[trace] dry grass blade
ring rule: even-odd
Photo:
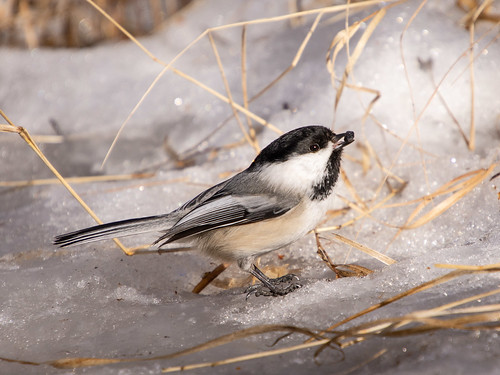
[[[292,352],[294,351],[306,349],[310,347],[314,347],[326,344],[330,341],[324,339],[318,342],[314,342],[307,344],[302,344],[294,346],[271,350],[254,353],[248,355],[244,355],[223,360],[211,362],[207,362],[188,365],[182,366],[178,366],[163,368],[161,373],[166,373],[184,371],[196,369],[200,368],[213,367],[246,361],[254,359],[258,359]]]
[[[418,218],[417,219],[418,214],[433,200],[427,197],[423,197],[421,202],[409,217],[402,229],[413,229],[421,226],[429,222],[442,214],[467,194],[479,184],[484,181],[497,165],[498,164],[493,164],[487,169],[481,169],[473,172],[473,176],[460,184],[460,188],[438,204],[433,207],[426,213]],[[461,176],[444,185],[444,186],[433,194],[434,197],[447,193],[454,188],[453,183],[463,178],[465,176]]]
[[[475,98],[474,81],[475,83],[474,74],[474,48],[475,22],[484,9],[484,8],[488,3],[492,2],[487,0],[477,9],[470,23],[469,28],[469,40],[470,44],[469,57],[470,88],[470,120],[469,141],[468,145],[470,150],[473,151],[475,148]]]
[[[342,167],[340,170],[340,175],[346,187],[351,195],[358,204],[358,205],[362,207],[363,210],[368,210],[368,208],[365,203],[361,198],[352,184],[349,179],[344,169]]]
[[[435,264],[435,267],[439,268],[452,269],[461,270],[482,271],[486,271],[491,269],[500,268],[500,263],[495,264],[482,266],[472,265],[465,265],[443,264]]]
[[[64,179],[69,183],[78,184],[85,183],[100,182],[117,181],[130,180],[152,178],[155,174],[153,173],[132,173],[134,174],[120,175],[107,175],[93,176],[73,177],[69,177]],[[30,186],[45,185],[56,184],[60,182],[60,180],[56,178],[52,178],[48,179],[37,179],[33,180],[11,181],[0,181],[0,186],[7,187],[19,187]]]
[[[439,306],[431,310],[440,311],[442,311],[451,309],[456,307],[457,306],[466,304],[472,302],[484,299],[484,298],[495,295],[500,293],[500,289],[494,289],[494,290],[475,295],[470,297]],[[499,269],[500,267],[496,266],[497,267],[490,267],[491,270],[495,269]]]
[[[459,276],[469,273],[468,271],[464,271],[456,270],[435,279],[431,280],[388,299],[387,299],[351,316],[329,327],[325,330],[319,333],[323,335],[326,333],[334,330],[340,326],[380,308],[387,305],[406,297],[426,290],[442,283],[447,282]]]
[[[392,228],[399,228],[398,226],[390,224],[371,215],[372,212],[379,208],[383,206],[384,202],[388,201],[398,194],[399,190],[394,189],[379,202],[373,206],[366,209],[363,208],[343,197],[339,195],[338,197],[344,201],[349,207],[355,211],[360,213],[361,215],[342,224],[339,228],[354,224],[355,222],[364,218],[369,218],[384,225],[384,226]],[[320,231],[325,231],[326,228],[320,228]]]
[[[355,22],[355,23],[340,31],[336,34],[329,47],[327,51],[326,58],[326,65],[327,69],[330,74],[333,86],[336,87],[336,80],[337,80],[334,68],[337,57],[339,53],[347,44],[352,36],[358,31],[361,26],[361,22]]]
[[[335,266],[333,262],[325,250],[321,243],[319,238],[319,234],[315,231],[314,232],[317,249],[317,252],[320,257],[327,265],[336,275],[338,277],[337,271]]]
[[[65,138],[64,136],[60,135],[31,135],[33,140],[37,142],[39,144],[59,144],[64,142]]]
[[[0,357],[0,361],[3,361],[11,363],[15,363],[23,365],[39,366],[41,363],[29,361],[22,360],[18,360],[9,358]]]
[[[336,375],[348,375],[353,373],[367,365],[369,363],[380,357],[389,351],[387,349],[383,349],[378,352],[364,361],[358,364],[352,368],[344,372],[339,373]]]
[[[440,91],[437,91],[438,98],[439,98],[445,109],[451,118],[453,122],[456,126],[458,131],[466,144],[469,148],[469,140],[458,120],[448,105],[445,99],[441,94]],[[435,90],[437,86],[433,71],[433,62],[430,58],[426,61],[419,58],[418,60],[420,68],[421,69],[429,72],[430,78]]]
[[[2,110],[0,110],[0,114],[10,125],[10,129],[3,130],[8,125],[3,125],[0,130],[11,132],[18,133],[21,137],[33,150],[37,155],[50,170],[70,193],[80,204],[98,224],[104,223],[99,218],[68,183],[60,174],[45,156],[33,140],[26,129],[14,125]],[[123,252],[128,255],[133,255],[118,239],[113,239]]]
[[[291,64],[278,76],[251,98],[251,101],[255,100],[263,94],[273,86],[285,76],[292,70],[296,67],[302,55],[304,50],[308,43],[312,35],[316,29],[319,22],[324,13],[320,12],[317,16],[310,29],[308,33],[301,44]]]
[[[231,103],[229,99],[215,90],[206,85],[178,69],[174,68],[170,68],[171,71],[183,78],[195,84],[227,104]],[[261,125],[267,127],[271,130],[278,134],[282,134],[282,131],[278,128],[261,117],[246,109],[242,106],[233,101],[233,106],[240,112],[246,115]]]
[[[399,190],[393,190],[386,196],[374,205],[366,210],[364,210],[342,197],[339,197],[347,203],[349,207],[354,209],[357,211],[361,212],[361,215],[350,220],[340,225],[327,227],[315,228],[318,233],[337,230],[344,227],[352,225],[356,222],[370,215],[374,211],[382,207],[395,196],[398,194]],[[384,225],[392,227],[397,227],[389,224],[384,223]]]
[[[92,0],[85,0],[106,18],[132,41],[146,54],[153,60],[156,61],[160,61],[147,49],[130,33],[123,27],[112,17],[102,8],[98,5]]]
[[[363,117],[362,117],[361,121],[363,124],[365,123],[367,118],[369,117],[373,118],[372,111],[373,108],[375,104],[380,98],[382,93],[378,90],[373,89],[366,87],[359,86],[346,83],[345,82],[345,87],[352,89],[356,91],[361,92],[368,93],[373,95],[373,99],[371,99],[368,105],[364,111]]]
[[[411,105],[412,105],[413,117],[415,120],[416,116],[415,102],[414,98],[413,91],[409,75],[403,48],[403,40],[406,33],[410,26],[413,22],[416,17],[420,12],[427,2],[427,0],[423,0],[411,16],[409,20],[406,24],[400,36],[399,44],[401,60],[403,65],[405,76],[406,81],[408,85]]]
[[[362,266],[354,265],[335,265],[322,245],[319,236],[319,235],[316,231],[314,232],[315,236],[317,249],[317,252],[320,257],[335,274],[336,278],[349,277],[363,277],[374,272]]]
[[[406,63],[404,55],[403,44],[403,39],[408,29],[427,2],[427,0],[422,0],[420,4],[414,12],[407,23],[400,37],[400,50],[402,63],[404,68],[405,76],[409,89],[410,100],[412,105],[413,118],[415,122],[415,131],[417,139],[419,145],[421,145],[420,129],[418,123],[416,116],[415,101]],[[428,190],[430,185],[426,165],[426,161],[420,147],[418,151],[420,158],[420,162],[424,173],[425,183]]]
[[[476,53],[474,57],[474,61],[483,56],[487,53],[488,48],[496,43],[500,37],[500,33],[497,31],[495,35],[480,49],[475,49]],[[479,45],[479,42],[486,38],[487,35],[496,30],[500,24],[500,19],[488,29],[484,31],[482,35],[478,39],[474,41],[474,45]],[[469,63],[457,75],[451,82],[452,85],[455,84],[458,79],[469,69],[470,61],[469,59]],[[460,57],[462,57],[468,53],[471,47],[468,47],[467,51]]]
[[[123,358],[119,359],[113,358],[67,358],[39,363],[35,362],[30,362],[31,364],[36,365],[46,364],[56,368],[66,369],[97,366],[108,364],[153,361],[171,359],[203,351],[230,343],[234,341],[253,336],[267,333],[276,332],[296,333],[315,338],[317,340],[323,340],[324,338],[317,334],[307,329],[293,326],[279,325],[262,325],[237,331],[217,338],[204,343],[175,353],[147,358]],[[13,362],[22,362],[12,359],[4,359]],[[310,346],[319,345],[316,342]]]
[[[478,20],[482,20],[489,21],[495,23],[500,23],[500,14],[496,13],[492,13],[495,9],[493,0],[489,0],[483,1],[475,0],[471,1],[459,0],[456,5],[460,6],[463,10],[468,11],[464,24],[468,24],[473,18],[475,23],[477,19]]]
[[[160,79],[168,70],[168,64],[155,78],[148,88],[147,88],[145,93],[141,97],[137,103],[120,126],[120,127],[111,144],[101,164],[101,170],[105,164],[109,157],[126,125],[141,105]]]
[[[367,1],[337,5],[313,9],[271,17],[255,19],[250,21],[244,21],[213,27],[208,30],[213,31],[238,27],[246,25],[256,25],[260,24],[271,23],[288,20],[311,15],[316,15],[319,13],[329,14],[342,12],[348,9],[353,10],[355,9],[360,10],[383,4],[384,5],[388,3],[395,4],[401,3],[407,0],[401,1],[392,0],[388,1],[378,0],[367,0]]]
[[[365,146],[367,150],[369,155],[374,159],[378,167],[387,177],[385,178],[390,190],[392,192],[400,193],[404,188],[408,182],[391,171],[384,166],[378,155],[372,146],[370,142],[366,141]],[[395,190],[388,181],[389,181],[389,178],[393,178],[398,183],[401,185],[400,188]]]
[[[102,358],[67,358],[59,360],[43,363],[39,364],[45,364],[60,369],[72,369],[84,367],[100,366],[110,364],[133,362],[136,360],[134,359],[124,359]]]
[[[371,157],[369,145],[369,142],[358,141],[356,145],[357,148],[361,150],[361,159],[359,163],[361,165],[363,172],[365,176],[371,168],[372,163],[371,162]]]
[[[493,2],[493,0],[486,0],[481,2],[475,1],[469,2],[468,7],[463,7],[468,12],[462,21],[468,28],[473,24],[479,19],[488,19],[487,17],[491,10]],[[466,4],[462,1],[458,1],[460,7]],[[494,21],[499,22],[499,19],[494,19]]]
[[[247,28],[245,24],[242,28],[241,45],[241,82],[243,98],[243,104],[245,109],[248,110],[249,106],[247,80],[247,40],[246,36]],[[247,115],[246,116],[247,124],[249,131],[250,136],[257,145],[260,148],[255,137],[255,129],[253,129],[252,124],[251,118]]]
[[[464,308],[451,309],[449,306],[457,306],[500,293],[500,289],[496,289],[487,293],[483,293],[470,297],[442,306],[427,310],[416,311],[400,317],[376,320],[358,325],[342,332],[338,332],[336,337],[332,340],[341,347],[345,347],[351,344],[351,338],[355,337],[357,339],[361,338],[365,339],[370,336],[382,336],[399,337],[442,329],[474,330],[479,328],[497,330],[500,325],[500,304],[494,304],[475,306]],[[489,323],[491,324],[487,327],[481,323]]]
[[[447,315],[444,317],[447,319],[439,318],[434,319],[430,318],[413,319],[409,316],[373,322],[342,333],[342,335],[334,340],[342,349],[360,341],[374,336],[381,337],[403,337],[411,335],[431,332],[444,329],[451,330],[478,330],[482,329],[497,330],[500,328],[500,305],[491,306],[492,312],[483,313],[479,312],[470,312],[467,316],[463,317],[453,318]],[[405,326],[410,324],[414,326],[407,328],[400,328],[401,325]]]
[[[193,288],[192,293],[198,294],[202,291],[214,280],[224,271],[229,267],[229,264],[225,263],[221,263],[223,264],[218,265],[215,269],[210,272],[207,272],[203,277],[201,281]]]
[[[369,39],[380,22],[387,12],[386,7],[384,7],[374,13],[374,17],[373,18],[364,31],[354,49],[353,53],[348,57],[348,61],[346,66],[342,77],[341,82],[337,90],[335,102],[335,110],[337,107],[344,87],[347,82],[347,78],[352,71],[364,48]],[[347,36],[351,37],[349,30]],[[356,28],[356,32],[360,27]],[[348,40],[344,42],[344,43],[348,43]],[[333,71],[333,65],[332,68]]]
[[[435,191],[435,192],[413,200],[399,203],[386,204],[381,207],[384,208],[389,208],[405,206],[411,205],[425,201],[429,201],[442,195],[455,192],[460,190],[464,188],[470,184],[469,177],[472,178],[485,171],[484,169],[478,169],[480,170],[471,171],[457,177],[447,182]],[[499,164],[495,163],[490,166],[487,170],[493,169]],[[486,178],[487,176],[483,177]]]
[[[4,132],[20,134],[20,128],[11,123],[7,124],[0,124],[0,132]],[[8,122],[10,121],[9,119],[5,117],[4,113],[0,109],[0,113]]]
[[[238,114],[236,107],[235,107],[228,81],[221,61],[220,56],[211,32],[209,32],[208,35],[210,43],[220,71],[221,77],[222,77],[228,100],[234,116],[246,140],[254,149],[257,153],[260,152],[259,147],[246,130]]]
[[[401,233],[403,230],[414,229],[428,223],[441,215],[487,178],[498,164],[494,163],[487,169],[482,169],[466,173],[449,181],[443,185],[434,192],[418,199],[401,203],[389,204],[382,206],[385,208],[405,206],[419,203],[406,220],[405,224],[401,226],[390,225],[399,229],[392,239],[389,244],[393,242]],[[434,199],[451,193],[452,194],[436,205]],[[422,211],[432,203],[433,205],[431,209],[419,217]]]
[[[338,240],[347,244],[367,254],[383,263],[387,265],[391,265],[397,262],[395,260],[379,252],[345,237],[335,233],[331,234],[338,239]]]
[[[402,137],[392,130],[380,122],[376,117],[371,114],[370,115],[370,119],[383,131],[399,141],[400,142],[410,147],[431,157],[435,158],[439,157],[437,155],[430,152],[422,148],[420,145],[414,144],[408,140],[408,136],[406,139]],[[437,87],[436,85],[433,86]]]

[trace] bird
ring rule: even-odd
[[[336,134],[328,128],[320,125],[310,125],[294,129],[280,136],[263,149],[246,169],[202,192],[176,209],[166,214],[136,218],[107,223],[56,236],[53,243],[60,247],[150,232],[160,232],[161,236],[152,244],[161,247],[172,242],[188,242],[207,256],[226,262],[236,262],[240,269],[256,277],[262,283],[248,287],[246,295],[283,296],[302,286],[297,275],[291,274],[272,279],[266,276],[255,264],[256,257],[291,244],[315,228],[331,206],[331,196],[339,176],[342,152],[345,147],[354,141],[354,131]]]

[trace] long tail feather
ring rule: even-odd
[[[118,237],[123,237],[143,233],[156,231],[167,230],[173,223],[169,216],[171,215],[154,216],[124,220],[95,226],[72,232],[56,236],[53,243],[61,247],[69,246],[78,243],[84,243],[113,238]]]

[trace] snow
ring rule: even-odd
[[[304,287],[284,297],[245,299],[243,286],[225,290],[212,285],[200,295],[190,293],[203,274],[219,264],[192,251],[127,256],[111,241],[60,249],[50,244],[55,235],[93,225],[93,221],[60,184],[17,188],[3,187],[0,193],[0,357],[41,363],[67,357],[144,358],[176,352],[238,330],[261,324],[294,325],[321,330],[372,305],[448,272],[433,266],[438,263],[482,265],[498,263],[499,231],[499,181],[488,177],[442,215],[416,229],[404,231],[392,242],[398,230],[384,224],[403,225],[415,206],[374,210],[373,215],[335,232],[394,258],[398,263],[387,266],[322,232],[322,243],[336,263],[356,263],[375,271],[367,277],[332,280],[335,276],[317,256],[315,238],[310,234],[288,248],[266,255],[261,262],[265,271],[285,266],[300,273]],[[1,108],[15,124],[26,128],[33,135],[54,135],[50,120],[55,120],[66,138],[63,143],[40,143],[43,151],[65,177],[155,171],[151,179],[72,185],[103,221],[159,214],[173,209],[207,187],[246,167],[256,155],[250,146],[241,144],[211,152],[212,148],[240,142],[243,136],[232,116],[230,106],[172,72],[166,72],[130,120],[103,170],[99,168],[119,127],[162,69],[129,41],[76,50],[35,49],[31,51],[3,48],[0,52]],[[296,67],[270,90],[250,104],[250,110],[284,131],[308,124],[331,126],[338,132],[354,130],[357,141],[346,149],[343,167],[360,197],[372,200],[384,174],[375,165],[365,174],[357,161],[362,157],[360,145],[369,142],[385,167],[409,183],[392,202],[406,202],[432,192],[455,177],[498,163],[500,58],[498,41],[489,42],[499,31],[483,21],[476,26],[476,38],[487,33],[474,48],[476,148],[470,152],[438,96],[426,105],[435,90],[430,74],[417,63],[432,58],[434,81],[444,80],[439,91],[456,118],[468,132],[470,117],[469,57],[458,58],[469,48],[469,33],[459,24],[463,14],[452,1],[429,2],[403,35],[403,49],[411,87],[410,94],[399,47],[400,36],[419,2],[411,1],[390,9],[368,42],[352,74],[356,83],[381,92],[366,122],[362,117],[374,95],[346,88],[334,117],[335,94],[325,64],[325,54],[332,39],[345,21],[331,22],[325,14]],[[314,362],[312,349],[218,367],[216,373],[307,373],[340,373],[355,368],[385,348],[387,353],[352,372],[358,374],[495,373],[499,365],[498,333],[482,331],[441,331],[414,336],[371,339],[339,352],[327,350]],[[286,0],[266,3],[237,1],[194,2],[160,32],[140,42],[167,63],[208,27],[288,13]],[[315,17],[305,17],[303,26],[293,27],[285,21],[248,26],[248,91],[253,96],[289,66]],[[164,367],[216,360],[267,350],[280,334],[269,334],[175,359],[107,365],[69,370],[0,361],[0,373],[49,374],[157,374]],[[468,275],[387,306],[347,325],[396,316],[434,307],[499,287],[499,274]],[[28,146],[14,134],[0,132],[1,182],[54,177]],[[190,49],[174,66],[225,95],[225,88],[207,37]],[[213,33],[235,101],[242,104],[240,60],[241,27]],[[195,147],[194,164],[179,169],[165,150],[165,142],[182,156]],[[245,277],[234,265],[218,278],[224,282],[232,278],[243,284]],[[264,146],[278,135],[256,124],[259,144]],[[346,185],[339,183],[335,207],[344,207],[342,197],[353,200]],[[335,217],[323,226],[338,225],[358,215],[352,210],[344,217]],[[277,347],[302,343],[303,336],[288,336]],[[126,245],[141,245],[155,238],[124,238]],[[342,55],[335,72],[340,78],[346,58]],[[498,303],[498,295],[483,299],[480,303]],[[221,130],[199,145],[218,125]],[[351,14],[351,20],[361,19],[366,13]],[[214,373],[209,367],[194,373]],[[400,150],[402,139],[408,138],[408,144]],[[384,187],[377,199],[388,193]]]

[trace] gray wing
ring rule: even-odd
[[[187,237],[214,229],[227,226],[247,224],[280,216],[288,211],[298,203],[295,200],[268,194],[248,195],[241,196],[235,195],[225,195],[215,194],[185,215],[171,228],[161,237],[154,244],[161,242],[160,247],[165,244]]]

